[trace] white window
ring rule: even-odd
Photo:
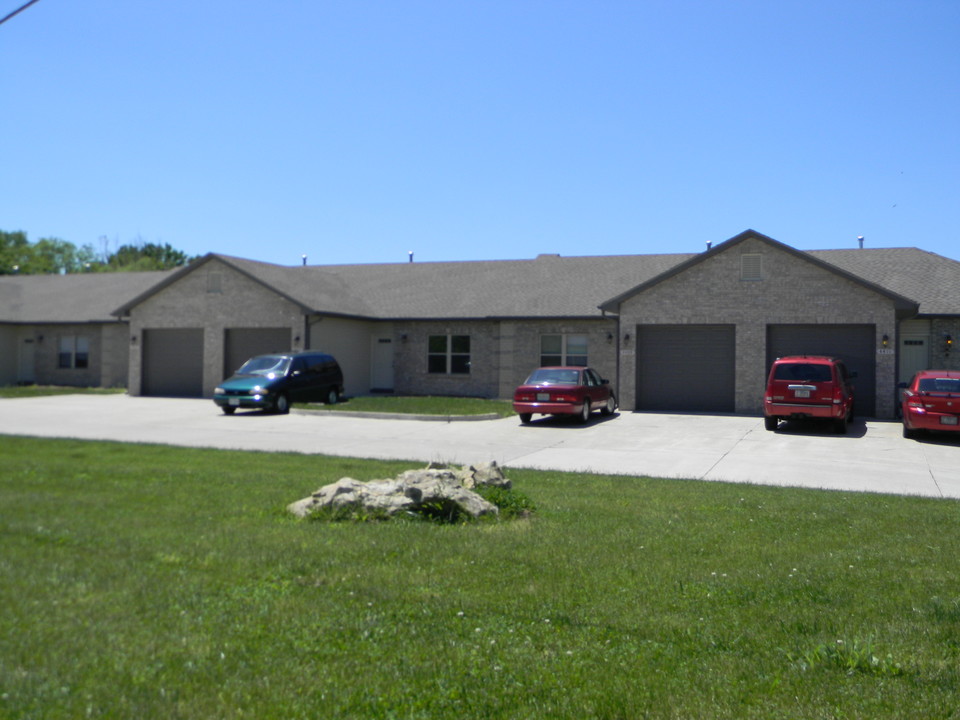
[[[549,334],[541,335],[540,344],[540,367],[557,366],[588,366],[588,344],[586,335]]]
[[[61,336],[59,339],[58,354],[58,367],[62,369],[83,369],[88,367],[89,359],[89,342],[87,338],[82,336]]]
[[[428,374],[470,374],[470,335],[447,335],[433,335],[428,337]]]

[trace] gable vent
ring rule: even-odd
[[[750,281],[755,281],[762,280],[762,255],[758,254],[743,254],[741,257],[741,280]]]

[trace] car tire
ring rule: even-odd
[[[919,431],[914,429],[910,429],[904,424],[902,428],[902,434],[904,438],[909,439],[915,439],[919,436]]]
[[[840,418],[834,421],[834,430],[836,434],[846,434],[848,429],[848,418],[846,414]]]
[[[764,424],[765,430],[770,431],[774,431],[778,428],[779,421],[777,417],[765,416],[764,419]]]
[[[582,424],[586,424],[589,420],[591,412],[590,400],[585,400],[581,411],[578,417],[579,422]]]
[[[339,394],[336,388],[330,388],[326,396],[325,404],[330,405],[338,404],[339,399]]]
[[[231,406],[222,406],[221,409],[224,415],[233,415],[236,409],[235,407]]]
[[[601,415],[608,416],[612,415],[616,409],[616,402],[615,397],[611,394],[607,400],[605,405],[601,410]]]
[[[282,393],[276,396],[273,409],[276,414],[289,414],[289,401],[286,395]]]
[[[522,424],[529,424],[532,419],[532,413],[520,413],[519,418]]]

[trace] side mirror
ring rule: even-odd
[[[601,384],[604,385],[609,385],[610,382],[609,379],[603,379],[602,377],[601,382]]]

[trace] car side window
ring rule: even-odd
[[[600,385],[599,379],[596,375],[591,369],[584,370],[585,381],[586,379],[586,385],[591,387]]]
[[[291,374],[304,371],[306,368],[306,364],[304,358],[294,358],[290,370]]]

